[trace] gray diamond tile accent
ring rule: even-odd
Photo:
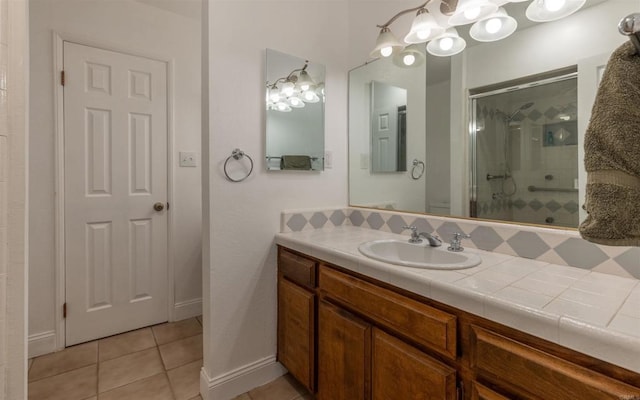
[[[528,204],[533,210],[537,211],[543,207],[544,205],[537,199],[535,199],[528,203]]]
[[[341,210],[335,210],[332,214],[329,219],[334,225],[335,226],[341,226],[344,222],[346,220],[346,216],[344,212]]]
[[[587,269],[591,269],[607,260],[609,257],[596,245],[581,239],[571,238],[565,241],[554,248],[555,252],[570,266]]]
[[[392,232],[395,233],[401,233],[403,230],[403,226],[407,225],[406,221],[400,216],[398,215],[392,215],[387,222],[387,224]]]
[[[573,201],[570,201],[563,205],[563,208],[572,214],[578,212],[579,208],[579,204],[577,202]]]
[[[513,206],[514,206],[519,209],[520,209],[524,208],[527,204],[523,199],[519,198],[516,200],[512,202]]]
[[[552,200],[545,204],[545,207],[554,212],[558,210],[563,207],[557,202],[558,201]]]
[[[495,230],[489,227],[480,226],[473,230],[470,234],[471,238],[469,239],[475,244],[476,248],[483,250],[492,251],[505,241],[497,234]]]
[[[455,233],[465,233],[457,224],[450,222],[444,222],[437,231],[438,235],[445,241],[449,241],[449,239],[454,236],[452,235]]]
[[[310,218],[309,222],[314,228],[319,229],[323,227],[326,223],[328,220],[327,216],[322,212],[317,212],[313,214],[314,215]]]
[[[640,280],[640,248],[633,248],[614,258],[617,263],[634,277]]]
[[[361,212],[357,210],[354,210],[349,217],[353,226],[361,226],[364,222],[364,218]]]
[[[518,256],[531,259],[535,259],[547,252],[550,248],[538,235],[532,232],[519,232],[507,240],[507,242],[516,253]]]
[[[532,110],[527,116],[527,118],[533,121],[535,121],[539,119],[542,115],[542,113],[536,109]]]
[[[555,107],[551,107],[545,111],[544,114],[548,119],[554,119],[559,113],[559,112]]]
[[[425,232],[430,233],[434,232],[434,229],[432,225],[424,218],[417,218],[409,225],[416,226],[418,232]]]
[[[519,111],[514,115],[512,116],[511,121],[518,122],[519,122],[523,121],[526,116],[521,112]]]
[[[384,219],[383,219],[379,213],[373,211],[367,219],[367,223],[368,223],[370,227],[376,230],[380,229],[385,223]]]
[[[301,214],[295,214],[288,220],[287,225],[291,230],[295,232],[302,231],[304,227],[307,223],[307,219]]]

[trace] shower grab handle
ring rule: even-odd
[[[543,191],[552,192],[578,192],[578,189],[574,188],[545,188],[537,187],[532,185],[527,188],[529,192]]]
[[[487,181],[498,180],[503,179],[507,179],[511,177],[509,174],[499,175],[494,175],[487,173],[486,178]]]

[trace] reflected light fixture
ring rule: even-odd
[[[397,66],[404,68],[418,67],[424,63],[425,59],[424,53],[413,46],[406,48],[400,52],[393,56],[393,63]]]
[[[279,78],[272,83],[266,82],[267,104],[267,110],[271,110],[283,112],[291,112],[293,108],[304,108],[306,103],[319,103],[321,96],[324,100],[324,83],[322,82],[316,84],[307,71],[308,61],[305,61],[304,67],[292,70],[286,77]]]
[[[466,46],[466,41],[459,36],[457,30],[452,27],[445,31],[445,32],[428,43],[426,48],[429,53],[435,56],[443,57],[455,55],[463,51]]]
[[[504,8],[500,7],[496,12],[477,22],[470,28],[470,36],[475,40],[481,42],[489,42],[503,39],[514,33],[517,28],[517,22],[513,17],[509,16]]]
[[[545,22],[557,20],[563,18],[572,14],[579,10],[585,4],[586,0],[533,0],[526,10],[526,17],[530,20],[536,22]]]

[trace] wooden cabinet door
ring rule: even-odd
[[[456,385],[456,371],[423,353],[419,350],[380,330],[374,328],[373,332],[372,367],[372,400],[455,400],[457,396]]]
[[[370,367],[371,326],[349,313],[324,301],[320,301],[318,325],[319,332],[318,339],[318,400],[362,400],[369,399]]]
[[[509,398],[497,393],[490,389],[474,381],[473,380],[472,385],[471,400],[510,400]]]
[[[314,339],[314,330],[315,318],[314,303],[315,295],[280,276],[278,283],[278,359],[298,381],[307,387],[310,391],[314,391],[314,364],[315,360]]]

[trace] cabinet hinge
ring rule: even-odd
[[[67,305],[66,301],[63,305],[63,318],[66,318],[67,316]]]
[[[65,86],[65,72],[63,69],[61,72],[61,76],[60,81],[62,86]]]

